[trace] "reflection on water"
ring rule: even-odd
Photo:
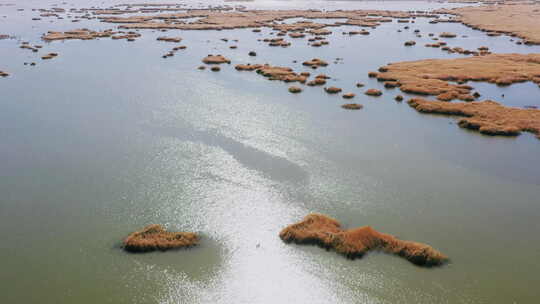
[[[364,82],[367,88],[382,88],[382,84],[367,77],[367,72],[393,61],[460,57],[422,46],[429,38],[418,38],[418,47],[404,49],[401,43],[414,37],[413,29],[421,29],[421,33],[450,31],[470,36],[452,40],[452,45],[473,49],[486,44],[495,52],[539,52],[540,47],[517,46],[506,37],[489,37],[458,24],[430,24],[419,18],[409,31],[396,32],[404,26],[394,22],[370,31],[372,35],[352,37],[340,34],[353,27],[333,28],[329,46],[317,49],[308,46],[304,39],[294,41],[290,48],[270,48],[256,39],[268,37],[269,28],[255,34],[248,30],[179,33],[188,49],[165,61],[160,56],[171,46],[155,43],[158,32],[144,31],[142,39],[132,43],[107,40],[58,42],[45,46],[61,55],[52,62],[40,62],[33,70],[21,64],[34,56],[19,50],[17,40],[0,40],[0,58],[11,58],[0,65],[13,76],[0,80],[0,226],[2,270],[3,298],[6,303],[503,303],[532,303],[536,299],[535,286],[540,246],[535,237],[540,231],[538,140],[528,133],[516,138],[489,137],[459,129],[452,118],[420,114],[392,99],[399,92],[386,89],[382,98],[366,98],[354,84]],[[355,262],[315,247],[282,244],[278,236],[280,229],[311,212],[323,212],[338,219],[347,227],[369,225],[402,238],[428,243],[450,256],[453,262],[439,269],[422,269],[396,257],[375,253]],[[300,95],[289,94],[285,83],[269,81],[255,73],[235,71],[231,64],[218,73],[195,69],[207,53],[220,53],[237,63],[268,63],[293,67],[296,71],[312,71],[295,62],[317,57],[330,61],[342,56],[344,64],[332,64],[316,71],[332,76],[328,83],[358,94],[355,101],[364,104],[363,111],[344,111],[341,97],[324,94],[321,88],[306,87]],[[118,247],[123,236],[150,223],[162,223],[169,229],[200,232],[203,240],[201,246],[187,250],[139,255],[123,253]],[[513,106],[534,105],[540,89],[528,83],[499,88],[488,84],[472,83],[482,95]],[[22,38],[35,39],[50,26],[1,21]],[[349,6],[424,7],[422,2],[346,2]],[[273,5],[306,6],[304,1],[272,1]],[[240,39],[236,51],[219,39]],[[57,29],[73,27],[68,22],[49,25]],[[326,2],[329,7],[345,5],[341,2]],[[265,5],[270,2],[257,1],[246,5]],[[252,49],[259,55],[253,58],[246,54]]]
[[[168,129],[164,130],[155,130],[156,135],[161,136],[172,137],[184,141],[202,141],[205,145],[217,147],[223,150],[230,155],[244,167],[258,172],[273,180],[279,181],[283,180],[292,183],[301,183],[306,181],[307,177],[307,173],[298,165],[282,157],[273,155],[266,152],[244,144],[233,139],[219,135],[218,130],[206,131],[202,131],[190,130],[188,134],[184,129]]]

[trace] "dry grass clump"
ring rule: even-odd
[[[160,225],[155,224],[147,226],[141,230],[131,233],[123,242],[123,249],[130,252],[146,252],[159,250],[164,251],[177,248],[185,248],[194,246],[198,244],[199,238],[197,234],[189,232],[168,232]]]
[[[399,83],[395,81],[386,81],[384,84],[385,88],[390,89],[390,88],[394,88],[399,86]]]
[[[209,54],[208,56],[202,59],[202,62],[206,64],[214,64],[231,63],[231,61],[225,57],[221,55],[215,55]]]
[[[102,37],[111,37],[115,32],[108,30],[102,32],[92,31],[88,29],[79,29],[70,31],[62,32],[58,32],[50,31],[41,38],[46,41],[61,40],[71,39],[90,40]]]
[[[328,94],[335,94],[341,92],[342,90],[341,88],[330,86],[332,87],[326,87],[325,90]]]
[[[302,63],[305,66],[315,67],[319,66],[324,67],[328,65],[329,64],[325,61],[321,59],[317,58],[313,58],[313,59],[306,61]]]
[[[453,33],[448,32],[444,32],[440,34],[439,37],[444,38],[453,38],[457,37],[457,35]]]
[[[540,28],[539,24],[540,16],[540,4],[522,4],[517,5],[478,6],[476,7],[466,7],[448,10],[450,13],[459,15],[462,23],[470,27],[488,32],[492,35],[504,33],[522,38],[525,44],[540,44]]]
[[[344,32],[344,34],[353,35],[369,35],[370,33],[370,32],[363,29],[360,31],[354,31]]]
[[[322,28],[318,29],[313,29],[307,32],[313,35],[318,35],[316,36],[323,35],[328,35],[332,34],[332,31]]]
[[[440,49],[443,51],[445,51],[450,54],[454,53],[458,53],[460,54],[478,56],[483,56],[491,54],[492,53],[487,50],[480,50],[478,51],[465,49],[461,47],[453,47],[445,46]]]
[[[309,214],[300,222],[287,226],[281,231],[279,235],[282,240],[287,243],[293,242],[299,244],[315,244],[325,248],[332,248],[334,235],[342,231],[340,223],[334,219],[321,214]]]
[[[242,71],[255,71],[259,74],[262,75],[270,80],[277,80],[287,82],[296,82],[305,83],[308,77],[305,73],[295,73],[292,68],[286,67],[273,66],[266,64],[239,64],[235,66],[235,70]]]
[[[370,72],[369,77],[375,77],[380,81],[397,81],[402,92],[424,95],[435,95],[441,100],[447,101],[455,99],[469,101],[474,99],[470,94],[472,87],[462,84],[468,81],[482,81],[496,84],[501,86],[521,82],[531,81],[540,85],[540,54],[492,54],[484,56],[450,59],[431,59],[396,63],[390,64],[382,68],[383,73]],[[454,84],[449,82],[458,82]]]
[[[178,43],[182,41],[182,38],[178,37],[165,37],[161,36],[163,37],[158,37],[157,40],[158,41],[171,42]]]
[[[363,108],[363,105],[359,104],[356,104],[353,103],[349,104],[345,104],[341,106],[343,108],[349,110],[359,110]]]
[[[296,73],[290,68],[286,67],[281,67],[275,66],[265,65],[256,70],[256,72],[266,77],[271,80],[280,80],[286,82],[295,82],[297,81],[303,83],[306,81],[307,77]]]
[[[288,89],[290,93],[298,93],[302,92],[302,89],[300,87],[294,86],[290,86],[292,87],[288,87],[290,88]]]
[[[282,38],[274,38],[270,39],[266,39],[262,40],[265,42],[269,42],[268,45],[270,46],[277,47],[275,46],[287,47],[291,45],[291,43],[287,41]]]
[[[58,56],[58,54],[56,53],[50,53],[41,57],[44,60],[48,60]]]
[[[331,77],[325,74],[319,74],[314,77],[317,79],[330,79]]]
[[[305,36],[305,34],[301,32],[291,32],[293,33],[289,33],[289,37],[294,38],[304,38]]]
[[[28,49],[34,52],[38,52],[38,48],[34,47],[33,48],[30,44],[26,43],[22,43],[20,46],[21,49]]]
[[[235,69],[241,71],[251,71],[259,69],[264,66],[260,64],[252,64],[254,65],[247,63],[249,64],[239,64],[235,66]]]
[[[99,17],[102,22],[121,24],[119,28],[142,29],[170,29],[193,30],[216,30],[246,28],[254,28],[253,32],[261,32],[260,27],[268,27],[281,32],[295,32],[305,31],[313,35],[327,35],[333,32],[323,28],[328,26],[349,25],[368,27],[377,27],[383,22],[388,22],[395,18],[422,17],[434,17],[434,14],[414,12],[375,10],[342,10],[330,11],[308,10],[237,10],[198,9],[178,12],[140,16],[129,16],[125,17],[113,16]],[[329,18],[335,18],[344,19],[344,22],[337,22],[331,25],[305,21],[288,24],[279,24],[275,22],[291,18],[306,18],[310,19]],[[196,22],[177,22],[192,17],[201,17]]]
[[[130,32],[126,33],[122,32],[118,32],[113,36],[111,36],[111,39],[116,40],[125,39],[130,42],[135,41],[135,39],[140,37],[141,35],[141,34],[134,32]],[[119,34],[120,33],[122,34]]]
[[[327,249],[332,249],[341,254],[353,259],[362,256],[370,251],[375,250],[398,255],[417,265],[428,267],[441,265],[448,261],[448,257],[426,244],[400,240],[389,234],[381,233],[369,226],[365,226],[347,230],[342,229],[340,224],[337,220],[321,214],[310,214],[301,221],[284,228],[280,233],[280,237],[284,242],[289,243],[293,242],[299,244],[314,244]]]
[[[296,22],[289,24],[272,24],[272,29],[275,30],[286,32],[293,32],[290,34],[294,34],[290,37],[297,38],[301,38],[304,30],[311,29],[322,28],[326,26],[326,24],[322,24],[309,21],[305,21],[301,22]]]
[[[375,96],[377,97],[382,95],[382,92],[380,90],[374,89],[367,89],[369,90],[365,91],[365,94],[369,96]]]
[[[326,84],[326,80],[323,78],[316,78],[313,80],[308,82],[307,85],[310,86],[319,86],[324,85]]]
[[[429,44],[425,44],[425,47],[438,48],[439,48],[446,45],[446,42],[436,42],[438,43]]]
[[[416,45],[416,42],[414,41],[407,41],[403,44],[406,46],[412,46]]]
[[[460,127],[478,131],[484,134],[492,135],[518,136],[522,131],[534,133],[540,140],[540,110],[536,109],[523,109],[504,106],[496,102],[487,100],[488,101],[464,103],[451,103],[447,102],[431,101],[419,98],[414,98],[408,101],[409,105],[418,111],[424,113],[447,114],[447,115],[464,116],[458,123]]]

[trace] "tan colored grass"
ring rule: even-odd
[[[431,101],[420,98],[414,98],[408,101],[409,105],[418,111],[424,113],[444,114],[464,117],[458,123],[460,127],[478,131],[484,134],[491,135],[497,135],[514,136],[519,135],[522,131],[534,133],[540,140],[540,110],[536,109],[523,109],[504,106],[494,101],[488,101],[464,103],[454,103],[435,101]]]
[[[101,17],[102,22],[121,24],[119,28],[140,29],[171,29],[194,30],[215,30],[245,28],[254,28],[259,32],[261,27],[268,27],[280,31],[306,31],[313,35],[320,35],[331,34],[330,30],[326,29],[327,24],[312,22],[298,22],[291,24],[278,24],[274,22],[292,18],[305,18],[309,19],[332,18],[344,19],[344,22],[335,22],[334,26],[346,24],[356,26],[375,27],[384,22],[390,22],[390,18],[429,17],[434,17],[434,14],[397,11],[373,10],[346,10],[328,11],[306,10],[251,10],[231,11],[209,10],[189,10],[184,12],[139,16],[120,17],[116,16]],[[194,17],[202,17],[198,21],[189,23],[175,22]]]
[[[429,267],[441,265],[448,261],[448,257],[426,244],[400,240],[389,234],[379,232],[369,226],[365,226],[347,230],[343,229],[338,221],[322,214],[310,214],[301,221],[286,227],[280,233],[280,237],[284,242],[289,243],[293,242],[299,244],[314,244],[327,249],[331,249],[350,258],[354,258],[361,257],[371,250],[380,251],[398,255],[417,265]]]
[[[97,31],[93,31],[86,29],[78,29],[70,31],[60,32],[50,31],[41,38],[46,41],[71,39],[90,40],[102,37],[111,37],[115,32],[108,30],[101,32]]]
[[[365,91],[365,94],[369,96],[375,96],[377,97],[382,95],[382,92],[380,90],[374,89],[369,89]]]
[[[341,106],[343,109],[352,110],[359,110],[363,108],[363,105],[354,103],[350,103],[352,104],[344,104]]]
[[[147,226],[141,230],[131,233],[123,242],[123,249],[130,252],[135,252],[164,251],[177,248],[185,248],[197,245],[199,240],[197,234],[189,232],[168,232],[160,225],[155,224]]]
[[[301,73],[299,74],[294,72],[292,68],[287,67],[273,66],[266,64],[239,64],[235,66],[235,70],[242,71],[254,71],[270,80],[277,80],[287,82],[296,82],[305,83],[308,77],[306,74]]]
[[[221,55],[213,55],[211,54],[206,57],[202,59],[202,62],[208,64],[215,64],[230,63],[231,61],[225,57]]]
[[[157,38],[157,41],[171,42],[178,43],[182,41],[182,38],[178,37],[168,37],[162,36]]]
[[[294,86],[290,86],[292,87],[289,87],[288,91],[291,93],[298,93],[302,92],[302,89],[300,87]]]
[[[490,55],[450,59],[431,59],[393,63],[380,68],[378,72],[369,72],[369,77],[375,77],[380,81],[397,81],[402,92],[424,95],[435,95],[441,100],[447,101],[455,99],[469,101],[474,99],[470,94],[472,86],[462,84],[468,81],[480,81],[492,83],[503,86],[521,82],[532,81],[540,86],[540,54],[490,54]]]
[[[44,60],[48,60],[56,57],[59,55],[56,53],[51,53],[47,54],[41,57]]]
[[[319,66],[324,67],[328,65],[329,64],[325,61],[321,59],[317,58],[313,58],[313,59],[306,61],[305,60],[302,64],[305,66],[309,66],[311,67],[315,66],[315,67]]]
[[[324,90],[329,94],[334,94],[339,93],[343,90],[342,89],[337,87],[332,86],[330,87],[325,87]],[[320,79],[322,78],[317,78]]]
[[[511,5],[481,6],[475,7],[471,6],[449,10],[449,12],[459,15],[462,23],[473,28],[497,34],[503,33],[517,36],[525,40],[525,44],[540,44],[540,4],[521,4],[517,5],[513,4]]]

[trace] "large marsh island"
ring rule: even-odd
[[[0,171],[1,303],[326,303],[464,303],[534,303],[538,301],[540,234],[540,6],[537,1],[445,1],[207,0],[198,1],[66,0],[0,0]]]

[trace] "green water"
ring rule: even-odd
[[[458,57],[422,45],[430,40],[424,36],[415,48],[403,48],[403,42],[414,37],[412,30],[418,28],[424,33],[449,31],[470,36],[453,40],[453,45],[471,49],[486,45],[496,52],[540,52],[540,47],[515,46],[507,37],[490,37],[457,24],[431,25],[421,18],[408,31],[396,32],[404,24],[384,24],[365,37],[341,35],[353,27],[334,28],[327,47],[312,48],[303,40],[293,40],[290,48],[271,48],[256,39],[270,36],[268,28],[259,34],[247,30],[170,32],[166,35],[183,37],[187,49],[166,60],[161,58],[173,45],[154,40],[163,33],[142,31],[143,37],[135,42],[103,40],[54,42],[45,46],[43,53],[56,51],[61,55],[49,62],[38,60],[35,54],[19,49],[17,39],[0,40],[0,68],[13,74],[0,80],[0,287],[0,303],[536,303],[538,298],[540,241],[540,141],[527,132],[516,138],[489,137],[460,129],[452,118],[419,114],[405,104],[392,100],[399,91],[385,90],[382,98],[365,97],[355,84],[362,81],[369,88],[383,88],[366,74],[391,61]],[[354,262],[316,247],[287,245],[277,237],[280,230],[311,212],[322,212],[340,220],[347,227],[368,225],[401,238],[428,243],[451,257],[449,265],[432,269],[419,268],[398,257],[374,253]],[[302,72],[301,62],[317,56],[328,61],[341,56],[344,62],[316,70],[333,77],[328,83],[358,94],[354,101],[364,105],[363,111],[342,110],[343,98],[325,94],[321,88],[306,87],[300,95],[289,94],[285,83],[269,81],[255,73],[234,71],[234,64],[247,62],[286,65]],[[120,249],[121,240],[131,232],[151,223],[161,223],[171,230],[200,232],[201,246],[187,250],[139,255],[125,253]],[[0,7],[2,33],[17,33],[18,39],[38,42],[39,35],[50,29],[82,27],[67,23],[33,23],[18,15],[14,7]],[[474,84],[486,98],[495,98],[512,106],[540,105],[540,88],[531,84],[499,88],[490,85]],[[217,73],[195,69],[208,53],[222,53],[234,62]],[[240,39],[234,51],[220,38]],[[399,8],[422,7],[422,3],[399,2]],[[26,61],[37,61],[36,68],[22,65]],[[109,28],[108,24],[88,23],[96,28]],[[368,5],[386,7],[386,2],[374,2]],[[246,55],[255,49],[257,58]]]

